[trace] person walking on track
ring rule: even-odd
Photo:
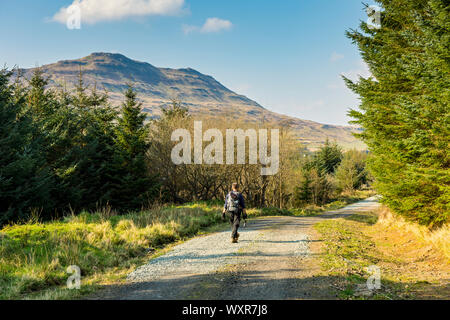
[[[246,220],[246,214],[245,203],[243,195],[239,191],[239,187],[238,183],[232,183],[232,190],[226,195],[224,207],[222,214],[223,219],[228,211],[229,214],[230,222],[232,226],[232,230],[231,239],[232,243],[237,243],[239,236],[238,229],[240,224],[241,216]]]

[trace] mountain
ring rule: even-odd
[[[283,115],[267,110],[256,102],[225,87],[211,76],[203,74],[191,68],[175,69],[156,67],[148,63],[132,60],[120,54],[106,53],[93,53],[86,57],[74,60],[65,60],[42,66],[41,69],[50,81],[50,86],[64,85],[70,89],[78,81],[80,69],[82,71],[85,84],[91,86],[95,85],[100,89],[106,89],[113,104],[118,105],[123,99],[122,94],[128,83],[132,83],[138,93],[139,99],[143,102],[144,110],[151,117],[158,117],[162,106],[167,106],[174,99],[181,101],[194,117],[205,117],[219,119],[223,117],[232,117],[251,122],[265,122],[290,124],[299,140],[306,144],[309,149],[315,149],[328,138],[336,141],[345,148],[365,149],[365,145],[351,135],[359,129],[348,126],[327,125]],[[25,78],[30,78],[34,69],[21,69]]]

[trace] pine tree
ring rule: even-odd
[[[311,186],[312,182],[310,170],[306,169],[307,168],[302,168],[301,172],[301,176],[300,185],[295,189],[294,196],[294,202],[297,206],[301,206],[310,202],[312,198],[312,193]]]
[[[84,84],[81,71],[74,95],[64,90],[57,92],[45,89],[48,83],[44,78],[41,71],[37,69],[32,77],[27,95],[27,101],[35,122],[39,127],[46,139],[45,144],[46,148],[43,153],[55,177],[55,184],[53,196],[56,202],[55,210],[63,211],[70,207],[77,210],[94,208],[98,205],[104,205],[109,201],[110,193],[110,177],[113,173],[114,146],[114,127],[115,113],[108,103],[107,93],[97,93],[96,86],[89,92]]]
[[[35,121],[44,121],[50,116],[54,113],[59,106],[55,98],[55,94],[54,90],[50,89],[46,89],[49,83],[48,79],[44,77],[44,73],[40,68],[36,68],[33,73],[32,77],[29,81],[29,87],[27,95],[27,106],[29,107]]]
[[[336,142],[330,143],[327,137],[325,143],[315,155],[314,162],[313,160],[313,165],[318,169],[319,173],[324,174],[333,174],[335,170],[340,163],[343,157],[342,150],[337,144]]]
[[[115,145],[114,141],[116,112],[112,109],[108,103],[107,93],[99,94],[95,85],[90,93],[86,93],[81,80],[78,88],[74,103],[84,118],[84,125],[83,146],[81,149],[80,157],[77,167],[77,178],[79,181],[79,186],[83,191],[83,196],[80,202],[81,208],[90,208],[107,205],[111,199],[111,177],[115,175],[115,168],[113,164],[115,157]]]
[[[32,209],[36,209],[47,215],[53,204],[50,195],[52,183],[52,176],[46,167],[43,155],[43,140],[38,129],[34,124],[30,115],[25,110],[25,94],[20,96],[14,96],[13,92],[24,92],[19,87],[13,88],[9,83],[11,73],[1,69],[0,74],[0,127],[0,225],[9,222],[27,219]]]
[[[117,118],[116,139],[117,150],[116,157],[117,173],[114,185],[115,190],[112,199],[112,203],[123,208],[135,209],[148,204],[156,192],[154,178],[149,176],[149,172],[146,160],[146,153],[149,147],[148,140],[149,127],[144,123],[146,116],[141,110],[142,104],[137,102],[136,94],[131,85],[125,92],[125,100],[121,107],[120,117]]]
[[[369,66],[373,76],[367,79],[360,78],[358,83],[345,79],[349,88],[359,95],[361,99],[360,110],[353,110],[349,113],[364,130],[360,136],[369,147],[372,154],[369,164],[370,169],[376,180],[375,185],[378,191],[383,197],[383,201],[399,214],[426,225],[435,226],[445,223],[450,218],[450,175],[449,171],[450,129],[450,55],[450,25],[449,14],[450,8],[448,0],[379,0],[384,10],[382,14],[381,29],[369,29],[366,23],[361,23],[361,31],[352,30],[346,34],[358,46],[364,60]]]
[[[51,199],[55,201],[54,211],[61,211],[65,209],[70,205],[74,208],[78,207],[83,196],[83,190],[80,186],[80,182],[77,178],[76,171],[81,154],[80,147],[83,143],[82,135],[83,129],[82,122],[86,117],[80,115],[77,111],[71,104],[73,100],[69,94],[59,95],[52,89],[45,89],[48,84],[48,79],[44,78],[44,74],[38,67],[34,72],[29,82],[26,92],[26,104],[27,112],[31,115],[33,122],[38,128],[45,140],[40,154],[45,158],[46,164],[54,177],[54,184],[51,194]],[[58,99],[61,97],[65,99]]]

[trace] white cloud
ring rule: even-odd
[[[331,63],[332,62],[335,62],[343,59],[344,57],[345,56],[336,52],[333,52],[330,58]]]
[[[217,18],[208,18],[205,23],[201,29],[201,32],[207,33],[214,32],[218,32],[222,30],[227,30],[231,29],[232,25],[230,21]]]
[[[356,68],[342,73],[342,75],[349,79],[353,81],[358,81],[359,77],[368,78],[372,76],[372,75],[368,66],[363,60],[359,60]]]
[[[230,30],[231,29],[233,25],[230,21],[214,17],[212,18],[208,18],[205,23],[201,27],[197,26],[187,25],[183,25],[183,30],[185,34],[188,34],[193,32],[208,33],[214,33],[226,30]]]
[[[97,22],[104,21],[118,20],[134,16],[163,15],[175,15],[183,12],[184,0],[74,0],[72,4],[67,7],[62,8],[53,16],[53,20],[65,24],[71,16],[72,9],[77,6],[80,8],[81,14],[81,22],[89,24],[93,24]]]
[[[341,89],[346,88],[346,87],[345,83],[341,77],[342,76],[344,76],[349,79],[355,82],[358,81],[360,76],[364,78],[374,77],[373,76],[368,66],[363,60],[359,60],[356,64],[356,66],[352,69],[341,73],[341,76],[338,77],[336,82],[328,84],[327,88],[332,89]]]

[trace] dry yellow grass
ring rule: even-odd
[[[363,284],[366,280],[364,268],[370,265],[375,265],[380,268],[382,276],[382,287],[370,299],[442,299],[447,300],[450,296],[450,285],[449,232],[448,226],[432,231],[424,227],[408,222],[401,218],[394,216],[388,209],[384,208],[377,212],[363,212],[347,217],[322,221],[314,226],[319,231],[322,242],[321,260],[325,275],[332,276],[337,280],[335,284],[340,291],[342,298],[348,299],[361,298],[356,292],[357,284]]]
[[[450,262],[450,225],[447,224],[436,230],[431,230],[426,227],[407,221],[401,217],[394,214],[386,207],[382,207],[379,212],[378,224],[397,229],[414,235],[420,240],[428,244],[430,244],[444,255],[448,262]]]

